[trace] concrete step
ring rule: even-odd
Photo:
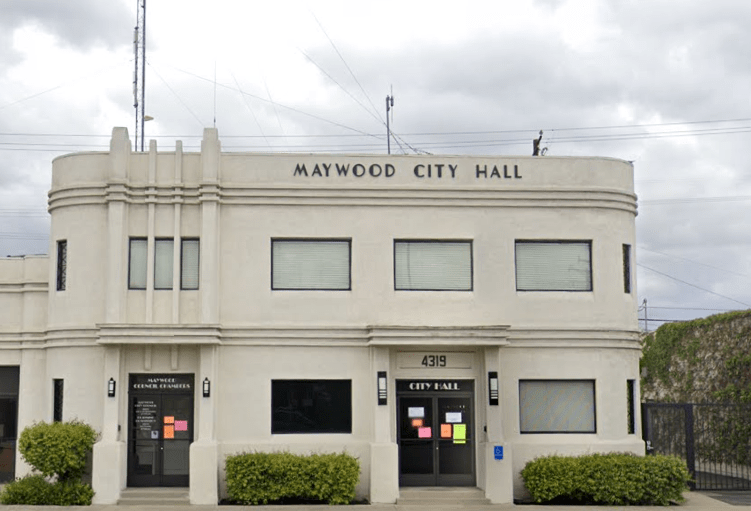
[[[123,490],[118,501],[118,505],[131,506],[166,506],[189,505],[189,492],[188,488],[163,488],[128,488]]]
[[[399,497],[397,503],[401,510],[403,505],[405,510],[413,508],[417,509],[429,507],[433,509],[439,509],[443,507],[449,508],[468,507],[473,507],[490,506],[490,501],[484,496],[484,491],[478,488],[458,487],[413,487],[409,488],[401,488]]]

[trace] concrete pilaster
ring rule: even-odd
[[[372,382],[371,396],[373,413],[373,442],[371,446],[370,485],[370,503],[394,503],[399,495],[398,468],[398,447],[391,434],[396,402],[393,376],[390,373],[390,349],[386,347],[372,347],[371,352],[371,373],[370,377]],[[388,404],[379,406],[377,400],[377,371],[388,371]]]

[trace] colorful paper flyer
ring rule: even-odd
[[[174,427],[175,431],[187,431],[188,429],[188,421],[186,420],[175,420]]]
[[[425,424],[424,423],[423,419],[412,419],[412,426],[416,428],[421,427]]]
[[[451,438],[452,436],[452,425],[450,424],[441,424],[440,431],[440,437],[443,438]]]
[[[431,438],[432,436],[431,427],[421,427],[419,428],[418,429],[418,437],[421,438]]]
[[[466,424],[454,424],[453,429],[453,436],[454,444],[462,444],[466,443]]]
[[[411,418],[424,418],[425,414],[424,409],[424,407],[409,407],[408,410],[408,417]]]
[[[172,425],[164,425],[164,431],[163,438],[166,439],[174,439],[174,426]]]
[[[445,415],[445,422],[450,423],[461,423],[462,421],[462,412],[447,412]]]
[[[164,416],[164,424],[174,424],[174,416]]]

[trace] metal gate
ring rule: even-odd
[[[694,481],[690,485],[693,490],[751,490],[751,405],[715,404],[678,404],[642,403],[643,438],[646,442],[648,454],[676,455],[685,461]]]

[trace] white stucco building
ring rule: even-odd
[[[19,476],[29,471],[12,448],[14,435],[35,421],[79,418],[102,432],[92,457],[95,502],[112,503],[129,486],[189,486],[192,504],[213,504],[224,495],[224,456],[241,451],[350,452],[359,457],[362,471],[357,493],[373,502],[394,502],[403,486],[477,486],[494,502],[510,502],[524,492],[519,473],[527,461],[541,454],[644,450],[639,429],[637,300],[632,270],[636,207],[631,164],[607,158],[418,156],[222,153],[216,129],[205,129],[200,153],[183,152],[181,144],[166,151],[132,152],[126,129],[115,128],[109,152],[72,154],[54,159],[49,200],[51,227],[49,255],[0,259],[0,418],[7,447],[0,457]]]

